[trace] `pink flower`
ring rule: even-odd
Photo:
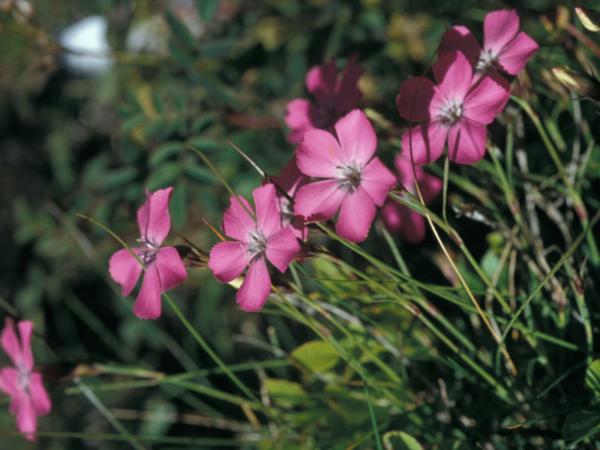
[[[384,205],[381,212],[385,225],[390,231],[399,233],[407,241],[413,243],[421,242],[424,238],[426,229],[424,217],[415,211],[392,200],[388,200]],[[434,176],[427,174],[420,166],[415,166],[416,180],[418,183],[425,203],[429,203],[438,195],[442,188],[442,180]],[[395,165],[399,175],[398,178],[400,184],[409,192],[416,195],[416,185],[411,162],[409,157],[399,153],[395,159]]]
[[[5,325],[0,337],[2,347],[13,363],[14,367],[1,368],[0,373],[0,389],[11,397],[10,412],[15,415],[18,429],[30,441],[36,441],[37,417],[47,415],[51,409],[51,402],[47,392],[43,385],[41,373],[34,371],[34,363],[30,343],[34,324],[30,321],[21,321],[17,324],[19,336],[17,336],[14,321],[9,318],[5,320]]]
[[[301,143],[305,131],[316,128],[333,131],[333,126],[337,120],[351,110],[357,107],[361,97],[361,93],[358,87],[358,81],[364,70],[356,62],[356,57],[351,57],[341,78],[338,77],[335,59],[323,65],[311,68],[306,77],[306,88],[314,97],[314,101],[303,99],[294,99],[287,104],[285,122],[291,131],[288,137],[288,141],[294,144]]]
[[[474,82],[472,68],[465,56],[459,52],[450,52],[441,56],[433,66],[433,74],[437,84],[424,77],[411,77],[402,84],[396,102],[400,116],[409,121],[422,123],[407,130],[402,137],[404,152],[409,156],[411,151],[416,164],[420,165],[435,161],[442,153],[447,142],[449,160],[462,164],[473,164],[484,157],[487,132],[487,127],[503,109],[509,97],[509,93],[497,82],[489,77],[483,77]]]
[[[234,240],[217,243],[211,250],[208,265],[214,275],[220,282],[227,283],[240,276],[244,270],[248,268],[245,278],[236,296],[238,303],[243,310],[250,312],[261,310],[271,290],[271,280],[267,266],[267,260],[281,272],[285,272],[290,263],[300,250],[300,246],[290,226],[282,226],[274,185],[267,184],[254,190],[253,194],[255,211],[242,196],[232,197],[223,219],[223,229],[226,235]]]
[[[168,207],[173,187],[152,192],[147,192],[147,198],[145,202],[137,211],[137,220],[140,233],[140,246],[131,249],[143,263],[143,268],[138,259],[127,249],[119,250],[112,255],[109,262],[109,271],[113,280],[121,286],[123,296],[129,295],[135,287],[144,269],[143,283],[133,307],[134,314],[141,319],[155,319],[161,316],[161,294],[177,286],[187,278],[187,273],[180,255],[174,247],[161,247],[170,230],[170,218]]]
[[[382,206],[388,193],[393,187],[396,181],[394,176],[375,155],[377,140],[374,129],[363,112],[359,110],[353,110],[335,124],[336,137],[324,130],[309,130],[297,150],[297,166],[305,175],[321,179],[303,186],[298,191],[295,198],[295,213],[301,215],[309,220],[328,220],[339,212],[336,228],[337,234],[353,242],[361,242],[367,237],[376,212],[376,206]]]
[[[464,53],[478,73],[493,73],[497,68],[511,75],[516,75],[539,48],[539,46],[530,36],[523,32],[519,32],[520,20],[515,10],[497,10],[487,14],[484,20],[484,44],[482,49],[470,30],[463,26],[455,26],[444,34],[439,51],[440,55],[450,51],[460,51]]]
[[[292,230],[297,238],[302,240],[306,240],[308,235],[308,230],[304,223],[303,217],[295,214],[293,204],[289,198],[293,198],[300,187],[308,183],[309,179],[300,172],[297,166],[295,155],[284,167],[280,175],[272,178],[279,188],[283,189],[287,193],[288,197],[276,190],[276,196],[280,213],[282,228],[290,225]]]

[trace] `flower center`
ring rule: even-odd
[[[267,247],[266,239],[261,231],[256,229],[250,233],[250,240],[248,244],[248,251],[252,258],[259,256],[265,252]]]
[[[138,248],[139,252],[139,256],[143,263],[145,267],[147,267],[154,262],[159,251],[160,247],[156,245],[149,241],[139,239],[138,241],[142,243],[142,247]]]
[[[454,99],[449,101],[441,108],[439,116],[440,120],[442,124],[448,127],[455,125],[463,116],[463,107],[462,103]]]
[[[361,169],[353,165],[346,165],[348,166],[337,167],[338,173],[338,183],[340,188],[348,192],[353,193],[359,187],[361,180]]]
[[[18,365],[17,369],[18,371],[18,387],[19,385],[24,392],[28,389],[30,382],[30,372],[27,368],[22,365]]]
[[[281,222],[283,227],[287,226],[295,217],[293,205],[287,198],[283,197],[280,200],[280,212]]]
[[[491,68],[495,66],[497,62],[498,55],[490,49],[482,51],[476,66],[476,72],[483,73],[487,72]]]

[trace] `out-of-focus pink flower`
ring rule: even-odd
[[[400,116],[409,121],[422,123],[407,130],[402,137],[403,150],[409,157],[411,151],[415,163],[420,165],[435,161],[442,153],[447,142],[449,160],[462,164],[473,164],[484,157],[487,127],[503,109],[509,97],[509,93],[496,81],[490,77],[481,77],[474,83],[472,66],[461,52],[448,52],[441,56],[433,66],[433,74],[437,84],[424,77],[411,77],[401,85],[396,101]]]
[[[313,102],[306,99],[293,99],[287,104],[285,121],[290,130],[288,141],[294,144],[300,143],[306,131],[314,128],[333,131],[333,127],[337,120],[351,110],[357,107],[361,97],[361,93],[358,87],[358,80],[364,71],[356,62],[356,57],[351,57],[341,77],[339,78],[335,59],[323,65],[312,67],[306,75],[306,86],[309,93],[314,97]]]
[[[360,242],[366,239],[376,212],[376,206],[382,206],[388,193],[396,182],[394,175],[375,155],[377,140],[374,129],[363,112],[357,109],[350,112],[335,124],[336,137],[324,130],[311,130],[306,133],[296,155],[298,167],[303,174],[320,180],[302,186],[298,191],[295,198],[295,213],[300,215],[311,221],[331,219],[339,210],[339,215],[336,225],[336,234],[353,242]]]
[[[493,75],[497,69],[512,75],[516,75],[539,48],[538,44],[527,34],[519,31],[520,20],[515,10],[497,10],[487,14],[484,20],[484,29],[483,50],[469,29],[463,26],[455,26],[448,30],[443,36],[439,51],[440,55],[450,51],[460,51],[465,54],[477,72],[481,74],[487,73]]]
[[[182,260],[175,247],[165,247],[161,246],[168,235],[171,225],[168,207],[173,188],[169,187],[152,192],[147,192],[147,198],[145,202],[137,211],[137,219],[140,235],[139,241],[142,246],[117,251],[111,257],[109,263],[109,271],[113,280],[121,286],[123,296],[129,295],[135,287],[143,270],[144,274],[142,285],[133,307],[134,314],[141,319],[155,319],[161,316],[161,294],[177,286],[187,278],[187,273]],[[133,255],[131,251],[136,254],[137,258]]]
[[[234,240],[217,243],[211,250],[208,265],[214,276],[223,283],[228,283],[241,275],[244,270],[248,268],[245,278],[236,296],[238,303],[243,310],[250,312],[261,310],[271,290],[271,280],[267,266],[267,260],[281,272],[285,272],[290,263],[300,250],[300,246],[290,226],[282,226],[274,185],[270,183],[253,190],[255,209],[241,196],[232,197],[223,219],[223,229],[226,235]]]
[[[387,200],[381,211],[382,217],[386,226],[390,231],[398,233],[407,241],[413,243],[421,242],[425,236],[426,229],[424,217],[415,211],[392,200]],[[415,166],[416,182],[411,163],[410,158],[403,154],[398,154],[395,160],[395,164],[398,174],[398,181],[409,193],[416,194],[416,183],[417,181],[425,203],[429,203],[438,195],[442,188],[442,180],[437,177],[427,174],[420,166]]]
[[[289,199],[294,197],[299,188],[309,182],[309,179],[301,173],[297,166],[295,155],[283,168],[280,175],[273,177],[273,181],[282,189],[287,193],[288,198],[276,189],[276,196],[281,218],[282,227],[289,225],[297,238],[302,240],[306,240],[308,235],[308,230],[304,223],[303,217],[295,214],[293,204]]]
[[[14,367],[1,368],[0,373],[0,389],[11,397],[10,411],[16,418],[17,427],[27,440],[36,441],[37,417],[47,415],[51,409],[51,402],[42,382],[42,377],[40,373],[34,370],[34,363],[31,348],[31,338],[34,324],[30,321],[20,321],[17,326],[18,330],[18,337],[13,319],[7,318],[0,337],[2,348],[12,361]]]

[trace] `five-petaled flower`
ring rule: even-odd
[[[161,294],[166,291],[175,287],[184,281],[187,277],[187,273],[180,255],[174,247],[161,247],[169,233],[171,224],[168,207],[173,187],[152,192],[148,192],[146,202],[137,210],[137,219],[140,235],[140,246],[129,249],[121,249],[113,254],[109,262],[109,272],[114,281],[121,286],[123,296],[129,295],[135,287],[143,270],[144,274],[142,285],[133,307],[134,314],[142,319],[157,319],[161,314]]]
[[[293,99],[287,104],[285,122],[291,131],[288,137],[290,143],[296,144],[301,142],[305,132],[311,129],[324,129],[333,132],[333,127],[337,120],[351,110],[357,107],[361,99],[361,92],[358,87],[358,81],[364,70],[356,62],[356,58],[351,56],[342,76],[338,77],[335,59],[320,66],[316,66],[310,69],[306,77],[306,85],[308,92],[314,96],[314,102],[306,99]]]
[[[411,243],[416,243],[420,242],[424,239],[426,230],[425,220],[422,215],[415,211],[390,199],[384,205],[381,211],[382,217],[387,228],[391,231],[401,234],[404,239]],[[402,187],[412,194],[416,196],[416,184],[417,182],[425,203],[429,203],[440,193],[442,186],[442,180],[437,177],[428,174],[419,166],[414,166],[414,174],[410,158],[403,154],[398,154],[395,159],[395,164],[398,174],[398,180]]]
[[[290,226],[282,226],[274,185],[270,183],[253,190],[253,194],[255,209],[241,196],[232,197],[228,208],[225,213],[222,226],[225,234],[234,240],[217,243],[210,252],[208,266],[218,280],[224,283],[228,283],[240,276],[244,270],[248,269],[242,284],[236,295],[237,301],[243,310],[251,312],[261,310],[271,290],[271,280],[267,264],[267,260],[282,273],[286,271],[289,264],[300,251],[300,245]]]
[[[505,88],[491,77],[479,77],[474,83],[472,66],[461,52],[448,52],[440,57],[433,66],[433,74],[437,84],[424,77],[411,77],[401,85],[396,101],[400,116],[409,121],[422,123],[412,127],[403,134],[402,139],[403,148],[407,155],[412,154],[415,163],[421,165],[437,160],[442,153],[447,141],[449,159],[460,164],[473,164],[484,157],[487,132],[487,127],[503,109],[509,97]]]
[[[463,26],[454,26],[443,35],[439,51],[440,55],[450,51],[460,51],[466,55],[477,73],[494,75],[495,71],[500,70],[511,75],[516,75],[539,48],[538,44],[527,34],[519,31],[520,20],[515,10],[497,10],[487,14],[484,20],[484,26],[483,49],[469,29]]]
[[[363,112],[359,110],[353,110],[334,124],[337,138],[325,130],[310,130],[306,134],[296,153],[298,167],[305,175],[319,179],[300,188],[295,196],[295,213],[301,215],[310,221],[325,220],[332,218],[339,211],[336,229],[338,235],[352,242],[360,242],[366,239],[376,213],[376,206],[382,206],[389,192],[397,181],[390,170],[375,156],[377,141],[374,129]]]
[[[12,361],[14,367],[8,367],[0,369],[0,389],[11,397],[10,412],[15,415],[18,429],[30,441],[36,441],[37,417],[47,415],[51,409],[51,402],[42,382],[42,375],[34,369],[34,363],[31,348],[31,338],[34,324],[30,321],[20,321],[17,326],[18,330],[18,337],[13,319],[7,318],[0,339],[2,348]]]

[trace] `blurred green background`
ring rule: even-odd
[[[174,185],[171,209],[174,232],[169,242],[182,243],[182,236],[207,251],[216,239],[202,220],[218,225],[228,198],[225,188],[183,142],[187,141],[205,152],[237,192],[248,194],[262,180],[226,141],[231,140],[271,174],[276,174],[292,153],[283,119],[288,100],[306,96],[303,78],[310,67],[336,57],[341,65],[354,53],[367,72],[360,82],[364,103],[394,124],[400,123],[393,103],[399,86],[408,76],[422,73],[430,62],[445,28],[455,23],[467,24],[479,37],[484,13],[500,7],[516,7],[528,32],[542,44],[533,85],[553,99],[561,97],[543,82],[543,70],[568,60],[560,48],[570,46],[552,26],[558,2],[546,0],[510,1],[315,0],[77,1],[1,1],[0,5],[0,304],[6,312],[34,320],[41,339],[36,341],[36,353],[54,400],[54,413],[40,422],[43,430],[107,433],[113,428],[82,395],[65,395],[75,366],[103,363],[171,373],[204,369],[215,366],[169,312],[155,322],[140,321],[131,314],[132,298],[123,299],[107,275],[107,260],[119,246],[102,230],[75,216],[78,212],[97,219],[132,244],[137,235],[134,212],[144,199],[144,190]],[[242,313],[235,303],[233,290],[214,281],[206,270],[190,270],[190,280],[172,293],[190,320],[228,364],[275,358],[312,338],[310,333],[298,324],[273,312],[259,315]],[[138,434],[175,435],[231,439],[239,435],[257,438],[242,409],[169,385],[156,390],[126,389],[103,393],[103,401],[111,406],[116,417]],[[61,40],[67,27],[92,15],[105,19],[108,50],[67,50]],[[339,433],[338,448],[350,448],[354,433],[369,428],[368,413],[342,420],[335,430],[309,432],[295,447],[264,444],[264,448],[327,448],[307,437]],[[417,274],[432,282],[444,282],[442,271],[431,271],[433,243],[430,237],[421,251],[406,245],[406,257]],[[126,444],[41,437],[39,449],[126,448]],[[477,223],[461,222],[477,258],[482,258],[488,249],[487,228]],[[396,128],[380,131],[381,157],[390,164],[398,149]],[[202,377],[198,383],[228,392],[235,388],[219,375]],[[289,367],[268,370],[282,380],[299,378]],[[7,437],[1,448],[28,448],[24,441]],[[364,245],[373,253],[386,253],[375,237]],[[13,430],[13,418],[2,412],[0,429]],[[258,390],[257,376],[252,372],[241,377]],[[139,411],[155,411],[154,416],[140,418]],[[533,80],[524,77],[521,86],[530,87]],[[184,421],[181,415],[191,411],[196,415]],[[525,445],[496,448],[543,448]],[[491,407],[483,396],[479,407]],[[350,404],[343,408],[359,410],[365,408]]]

